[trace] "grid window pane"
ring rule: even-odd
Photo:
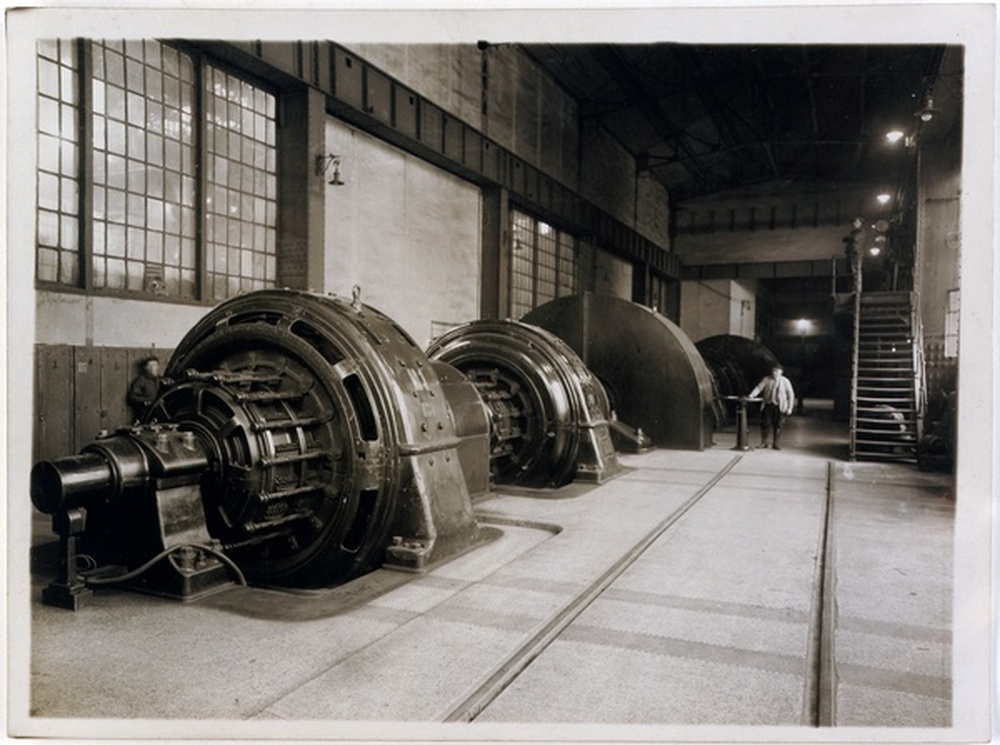
[[[958,356],[960,308],[960,290],[949,290],[945,320],[944,358],[954,358]]]
[[[59,271],[59,251],[45,248],[40,248],[38,252],[38,264],[37,271],[39,280],[44,281],[54,282],[58,281]]]
[[[262,196],[256,186],[276,178],[274,144],[267,141],[267,129],[257,124],[262,118],[273,120],[274,98],[270,93],[225,71],[209,66],[204,74],[207,129],[208,195],[206,199],[206,232],[211,245],[207,262],[211,299],[219,300],[237,292],[276,285],[275,265],[276,195]]]
[[[534,221],[530,216],[513,210],[511,214],[512,220],[511,303],[510,317],[518,319],[533,308],[534,270]]]
[[[75,286],[79,284],[80,277],[77,253],[80,247],[78,214],[79,208],[78,136],[76,112],[78,76],[77,48],[74,42],[67,40],[47,40],[38,42],[36,55],[38,80],[37,113],[37,154],[36,275],[39,281]]]
[[[87,224],[91,239],[93,288],[198,299],[198,271],[202,263],[208,276],[200,299],[219,300],[241,291],[276,286],[277,161],[275,135],[276,98],[256,84],[205,63],[197,79],[206,89],[197,96],[194,60],[178,50],[153,40],[95,40],[82,43],[46,39],[37,45],[37,234],[36,273],[39,281],[80,285],[81,224]],[[91,213],[81,216],[79,127],[84,116],[91,131],[85,144],[93,164]],[[87,55],[90,80],[79,80],[79,48]],[[198,187],[196,164],[207,164],[204,193]],[[80,82],[89,92],[88,110],[81,109]],[[198,117],[203,117],[205,138],[197,138]],[[205,222],[205,236],[199,235],[200,220]]]
[[[181,54],[155,41],[124,43],[125,56],[119,53],[121,46],[109,41],[91,43],[94,59],[103,59],[103,66],[94,65],[93,97],[103,96],[104,108],[94,107],[93,128],[105,132],[108,155],[103,171],[108,188],[102,204],[95,199],[93,215],[95,233],[101,232],[106,240],[94,244],[95,264],[105,263],[105,272],[95,271],[95,287],[194,298],[194,283],[166,282],[167,274],[178,279],[183,270],[194,276],[195,256],[162,250],[165,245],[179,246],[185,226],[180,218],[182,195],[178,186],[184,177],[194,180],[194,145],[190,137],[184,137],[180,122],[180,109],[193,110],[195,95],[193,83],[180,81],[176,66],[165,61],[178,59]],[[126,256],[127,263],[117,260]],[[95,153],[95,161],[103,156]]]
[[[577,291],[576,276],[576,241],[574,237],[517,210],[511,210],[511,286],[509,315],[513,318],[519,318],[534,308],[553,299],[573,294]]]
[[[563,297],[576,294],[577,290],[577,250],[576,239],[570,234],[563,232],[559,232],[559,258],[556,297]]]
[[[536,253],[537,262],[536,306],[555,299],[557,258],[557,234],[554,228],[545,223],[538,221],[537,226]]]

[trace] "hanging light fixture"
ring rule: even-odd
[[[930,122],[939,111],[934,108],[933,97],[929,95],[926,98],[924,107],[918,111],[914,112],[914,116],[920,119],[921,122],[925,123]]]
[[[341,163],[341,156],[336,154],[327,154],[317,156],[315,162],[316,175],[324,176],[331,166],[334,168],[330,179],[327,183],[334,186],[341,186],[346,184],[341,177],[340,167]]]
[[[890,144],[894,144],[905,137],[905,133],[900,130],[892,130],[887,132],[885,136]]]

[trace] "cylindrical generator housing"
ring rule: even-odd
[[[491,416],[490,470],[495,484],[542,488],[562,486],[573,480],[602,482],[621,471],[608,426],[609,406],[603,387],[566,343],[543,329],[513,320],[481,320],[458,326],[437,339],[427,350],[429,356],[459,369],[477,389]]]
[[[756,383],[769,374],[774,366],[780,364],[773,352],[761,343],[749,338],[728,334],[705,338],[696,343],[696,347],[715,378],[721,396],[734,396],[747,395]]]
[[[122,495],[158,503],[171,481],[151,471],[140,485],[123,491],[115,481],[133,440],[153,451],[160,445],[180,452],[189,447],[202,458],[194,479],[204,516],[156,515],[167,548],[187,530],[174,526],[202,519],[211,539],[252,581],[310,587],[340,583],[382,564],[417,570],[464,550],[480,540],[471,500],[488,489],[489,421],[475,388],[451,367],[430,360],[399,326],[380,312],[359,302],[290,290],[267,290],[235,297],[212,309],[180,342],[165,371],[166,384],[140,427],[121,431],[87,449],[88,457],[77,462],[38,464],[32,499],[39,508],[75,507],[84,496],[68,500],[57,492],[86,489],[96,514],[112,515]],[[86,534],[116,532],[116,519],[88,525]],[[139,549],[128,563],[144,560],[162,546]],[[91,483],[106,471],[112,475],[104,486]]]
[[[725,397],[746,396],[759,380],[771,373],[773,366],[779,364],[777,357],[764,345],[752,339],[724,333],[697,341],[696,347],[707,365],[712,376],[717,397],[717,424],[721,426],[729,417],[733,404],[726,406],[724,401]]]
[[[711,446],[715,423],[712,378],[696,347],[677,325],[647,307],[612,296],[585,293],[553,300],[532,310],[521,320],[547,330],[566,342],[607,389],[613,412],[620,420],[642,430],[657,447],[701,450]]]

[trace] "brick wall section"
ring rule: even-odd
[[[626,224],[631,226],[635,224],[635,190],[636,168],[634,159],[604,131],[595,127],[585,127],[581,134],[581,146],[582,152],[580,192],[584,197]]]
[[[481,53],[474,44],[344,44],[361,57],[472,126],[482,129],[480,72],[481,66]]]
[[[636,179],[636,190],[635,194],[636,204],[634,229],[646,238],[662,246],[669,246],[670,203],[667,190],[647,172],[640,171]]]

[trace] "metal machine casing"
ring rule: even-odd
[[[38,508],[56,515],[85,506],[87,522],[59,520],[59,526],[71,526],[85,544],[122,542],[126,533],[161,536],[143,540],[121,560],[129,568],[160,550],[188,544],[186,521],[201,525],[197,542],[211,541],[254,582],[310,586],[339,583],[383,564],[416,571],[463,551],[481,540],[471,501],[488,489],[489,423],[476,389],[451,367],[429,359],[394,321],[362,303],[297,291],[269,290],[238,296],[215,307],[181,340],[164,374],[168,381],[143,425],[115,433],[87,447],[85,462],[78,456],[35,464],[31,496]],[[199,503],[181,521],[163,495],[177,486],[175,473],[131,465],[150,438],[172,452],[190,445],[200,458],[176,470]],[[125,515],[139,515],[142,525],[126,525]]]
[[[565,341],[604,385],[615,416],[646,433],[657,447],[701,450],[711,445],[714,426],[712,379],[708,369],[693,343],[676,324],[647,307],[615,297],[585,293],[551,301],[529,312],[521,321],[546,329]]]
[[[717,423],[721,426],[728,418],[733,404],[726,405],[724,399],[728,397],[746,396],[755,385],[764,377],[770,374],[773,367],[779,363],[777,357],[764,345],[752,339],[729,334],[725,334],[705,338],[698,341],[696,347],[710,370],[715,385],[718,401],[716,408],[717,414]]]
[[[491,415],[491,473],[496,484],[538,487],[558,487],[575,480],[601,483],[621,471],[608,428],[609,408],[606,395],[600,384],[569,346],[556,336],[538,327],[511,320],[480,320],[454,328],[436,340],[427,350],[428,355],[456,367],[476,386]]]

